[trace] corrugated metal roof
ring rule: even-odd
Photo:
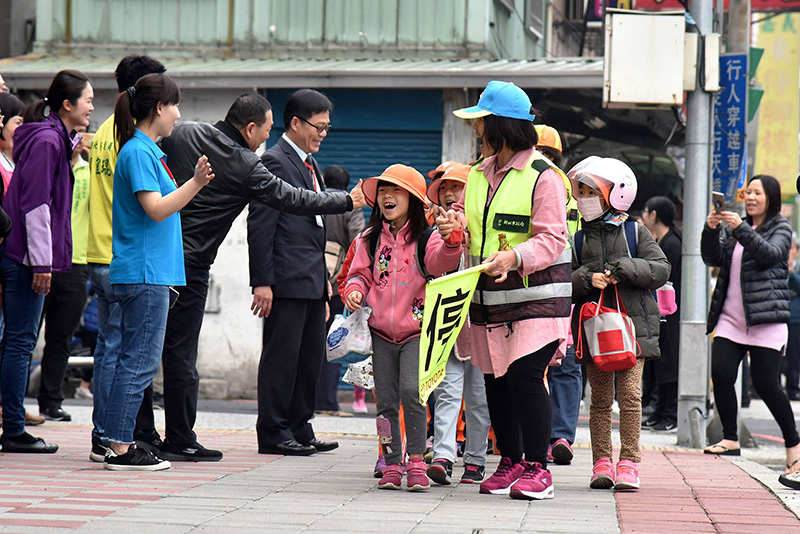
[[[482,88],[491,78],[511,81],[524,88],[601,88],[603,81],[603,58],[562,58],[531,60],[458,60],[436,59],[313,59],[163,58],[156,55],[168,67],[168,73],[186,88],[202,89],[243,87],[278,88],[310,87],[325,88],[337,87],[388,88]],[[113,74],[119,59],[67,56],[29,55],[0,60],[0,72],[10,85],[22,89],[46,89],[57,71],[68,68],[78,69],[89,75],[98,89],[116,88]]]

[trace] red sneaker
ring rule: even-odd
[[[387,465],[383,470],[383,474],[378,484],[378,488],[383,489],[401,489],[403,472],[401,467],[397,464]]]
[[[427,490],[430,486],[430,482],[427,476],[427,465],[422,458],[412,458],[407,465],[407,489],[410,491],[414,491]]]
[[[551,474],[549,470],[545,469],[537,462],[523,462],[524,466],[524,472],[517,482],[510,489],[509,497],[513,499],[537,500],[552,499],[554,494]]]
[[[573,451],[569,443],[566,439],[561,438],[551,445],[550,454],[552,457],[552,461],[558,465],[569,465],[574,457]],[[549,457],[547,461],[551,460]]]
[[[522,475],[524,471],[523,463],[513,464],[510,458],[502,457],[500,463],[496,471],[486,480],[480,484],[480,493],[485,494],[508,495],[511,487]]]

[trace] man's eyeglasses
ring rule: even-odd
[[[326,125],[319,126],[309,122],[309,121],[299,116],[297,116],[297,118],[316,129],[320,135],[323,131],[328,132],[330,131],[332,127],[330,123],[324,124]]]

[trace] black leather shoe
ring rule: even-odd
[[[40,406],[40,413],[46,420],[57,421],[70,422],[72,419],[70,414],[58,406],[49,406],[51,407],[41,408]]]
[[[307,456],[315,453],[317,450],[313,445],[304,445],[294,440],[287,440],[287,441],[263,448],[259,448],[259,453],[266,454],[275,454],[297,456]]]
[[[12,437],[1,436],[0,439],[0,443],[3,453],[55,453],[58,449],[58,445],[53,443],[47,443],[41,438],[36,438],[32,443],[15,439]]]
[[[315,438],[306,444],[315,448],[317,452],[325,452],[333,450],[339,447],[338,442],[334,441],[329,442],[321,441]]]

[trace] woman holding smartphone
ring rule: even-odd
[[[113,299],[119,302],[122,312],[120,328],[121,342],[103,425],[111,443],[104,462],[106,469],[125,471],[152,471],[170,468],[171,464],[142,449],[136,448],[133,437],[136,416],[146,387],[155,375],[160,361],[172,286],[185,286],[183,251],[179,211],[214,177],[206,156],[199,158],[192,178],[179,188],[168,168],[164,154],[156,144],[156,138],[170,136],[179,117],[180,90],[170,78],[162,74],[151,74],[141,78],[118,97],[115,109],[115,127],[120,149],[114,174],[113,225],[113,256],[110,266]]]
[[[723,428],[723,440],[705,449],[706,454],[740,456],[740,446],[737,434],[737,401],[734,385],[740,364],[745,354],[750,352],[752,380],[756,391],[766,404],[782,431],[786,453],[785,475],[794,477],[800,487],[800,442],[790,402],[780,383],[779,373],[783,350],[786,344],[790,317],[790,295],[788,283],[788,259],[792,236],[791,226],[780,213],[781,199],[780,185],[773,176],[757,175],[749,180],[745,195],[747,216],[743,221],[736,212],[715,209],[708,215],[701,239],[701,254],[706,265],[721,268],[709,310],[707,330],[714,333],[712,349],[712,375],[715,403]]]

